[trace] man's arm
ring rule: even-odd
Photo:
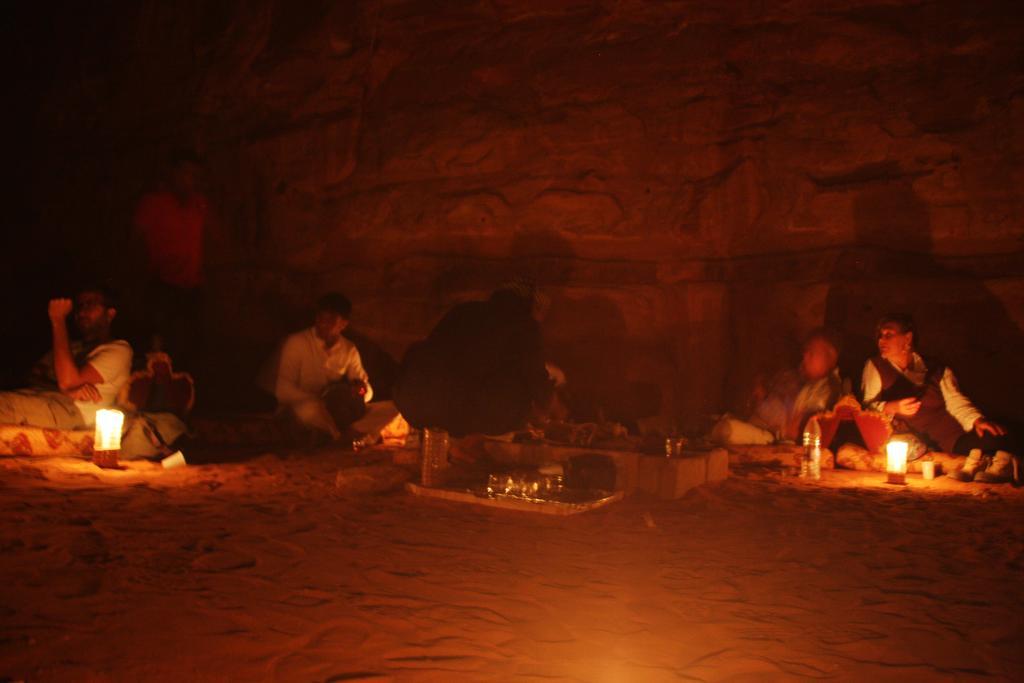
[[[296,336],[290,336],[282,346],[274,393],[280,404],[291,404],[318,398],[318,397],[302,389],[299,384],[303,351],[303,340]]]
[[[85,384],[99,384],[103,382],[102,376],[88,363],[79,368],[75,363],[71,353],[66,320],[72,309],[72,303],[70,299],[54,299],[49,302],[48,312],[50,318],[53,337],[53,352],[54,368],[57,382],[61,392],[67,392],[79,388]]]
[[[979,420],[984,421],[984,417],[968,398],[961,393],[955,376],[951,369],[947,366],[940,381],[940,387],[947,410],[961,425],[966,432],[975,428],[976,424]]]
[[[94,384],[86,383],[77,388],[67,390],[62,393],[76,401],[98,403],[102,400],[102,396]]]
[[[362,364],[360,353],[354,344],[351,344],[345,375],[350,381],[361,381],[365,386],[366,390],[363,399],[366,404],[372,400],[373,390],[366,372]]]
[[[116,394],[130,378],[133,353],[131,346],[122,340],[102,344],[93,349],[88,355],[87,364],[100,378],[99,384],[107,385],[115,391],[113,396],[108,395],[106,400],[116,399]],[[87,383],[82,385],[78,388],[66,393],[74,399],[80,401],[91,401],[99,404],[104,398],[96,385]]]

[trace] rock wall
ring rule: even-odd
[[[796,0],[773,2],[520,0],[203,3],[115,3],[98,17],[73,8],[53,20],[53,42],[61,47],[42,93],[34,186],[41,223],[85,253],[98,253],[126,240],[131,206],[169,149],[192,146],[208,160],[208,191],[219,215],[209,234],[208,339],[222,376],[244,377],[278,336],[303,322],[316,291],[340,287],[356,302],[354,326],[396,358],[455,301],[481,296],[513,273],[534,277],[554,298],[545,326],[553,357],[577,384],[581,412],[630,419],[653,413],[692,425],[735,401],[753,372],[790,362],[799,336],[825,321],[843,329],[850,341],[849,365],[856,374],[877,314],[893,306],[909,308],[920,317],[926,348],[963,365],[961,375],[986,408],[1022,417],[1013,389],[1024,377],[1019,351],[1024,320],[1024,196],[1024,21],[1015,1]]]

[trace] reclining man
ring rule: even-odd
[[[341,440],[345,431],[366,412],[366,404],[372,399],[373,391],[358,350],[342,333],[349,323],[352,305],[345,295],[330,292],[319,299],[313,326],[288,336],[282,346],[273,392],[280,406],[285,407],[301,425],[327,435],[334,441]]]
[[[1001,425],[987,419],[959,389],[956,378],[950,368],[931,359],[926,360],[915,351],[916,332],[913,320],[908,314],[890,314],[880,319],[876,326],[879,354],[865,362],[862,384],[866,407],[894,416],[894,427],[898,430],[909,431],[928,445],[946,452],[968,456],[962,468],[950,475],[963,481],[1007,482],[1012,477],[1014,447],[1009,436]]]
[[[111,338],[111,324],[117,313],[110,293],[101,288],[87,288],[78,293],[73,306],[71,299],[54,299],[49,302],[48,310],[52,333],[52,349],[36,366],[28,389],[0,393],[0,423],[62,429],[82,429],[94,425],[97,410],[112,406],[120,390],[130,377],[132,350],[127,341]],[[81,341],[70,342],[66,319],[73,309],[76,325],[81,335]]]
[[[801,363],[797,368],[778,373],[767,387],[759,380],[751,397],[755,405],[750,419],[746,422],[727,415],[717,422],[712,431],[712,439],[724,445],[764,445],[779,441],[797,441],[806,423],[811,416],[831,408],[839,397],[843,386],[838,373],[839,343],[834,334],[822,327],[812,331],[804,340]]]

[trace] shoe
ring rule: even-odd
[[[970,450],[969,454],[960,469],[950,474],[953,478],[963,482],[968,482],[973,481],[978,473],[984,470],[988,460],[982,453],[980,449],[975,448]]]
[[[381,438],[379,433],[374,433],[370,432],[353,439],[353,451],[359,451],[373,446],[380,442]]]
[[[357,450],[355,444],[362,434],[351,429],[347,428],[336,435],[332,440],[332,445],[337,448],[343,451],[353,451]]]
[[[976,473],[974,480],[986,483],[1005,483],[1011,480],[1013,473],[1013,456],[1006,451],[1000,450],[995,453],[986,469]]]

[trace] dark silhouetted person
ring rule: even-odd
[[[412,346],[404,357],[394,392],[394,400],[405,419],[414,427],[443,429],[458,437],[473,434],[499,434],[523,428],[535,407],[546,405],[552,391],[552,383],[546,370],[540,326],[533,314],[542,301],[532,284],[516,281],[496,290],[488,300],[458,304],[444,316],[425,340]]]

